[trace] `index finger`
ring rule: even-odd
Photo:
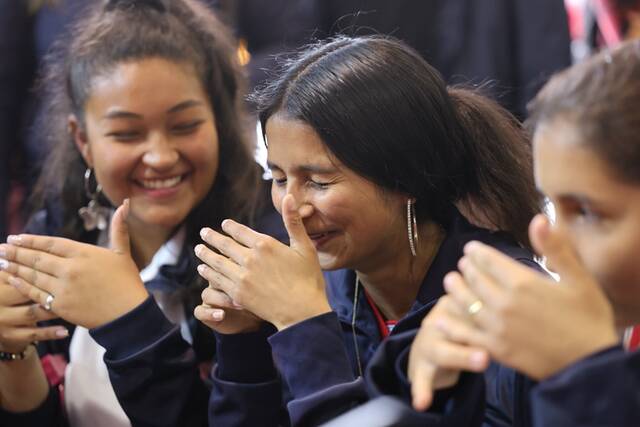
[[[479,242],[474,241],[465,245],[464,250],[467,260],[472,263],[474,268],[491,279],[499,285],[506,288],[511,287],[516,284],[514,279],[522,280],[523,277],[538,277],[539,273],[506,255],[494,248]]]
[[[253,248],[256,244],[259,241],[265,237],[265,235],[255,231],[249,227],[229,219],[222,221],[222,227],[223,231],[233,238],[236,241],[249,248]]]
[[[52,275],[56,275],[64,259],[58,256],[39,250],[35,250],[23,247],[8,245],[0,245],[0,246],[5,254],[5,259],[21,265],[26,266],[38,271]]]
[[[18,235],[9,235],[6,242],[11,245],[45,252],[49,254],[61,257],[71,257],[75,255],[75,251],[71,243],[80,244],[68,239],[57,237],[23,234]]]

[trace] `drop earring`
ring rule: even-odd
[[[96,186],[93,192],[91,188],[91,183],[93,172],[93,168],[87,168],[84,175],[84,188],[87,196],[90,200],[87,206],[81,208],[77,211],[83,221],[83,225],[86,231],[91,231],[96,229],[101,230],[105,230],[108,224],[108,220],[111,213],[111,209],[101,205],[98,199],[101,193],[102,189],[101,185],[96,182]]]

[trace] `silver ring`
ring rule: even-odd
[[[483,305],[482,301],[478,299],[479,300],[475,300],[472,304],[470,304],[467,310],[470,315],[473,316],[477,314],[483,307]]]
[[[52,304],[55,298],[54,297],[52,294],[48,294],[44,303],[43,308],[48,311],[51,311],[52,307]]]

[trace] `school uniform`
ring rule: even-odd
[[[324,272],[328,299],[333,311],[305,320],[278,332],[266,326],[260,331],[248,334],[227,335],[217,334],[218,364],[214,372],[210,408],[210,424],[224,426],[316,425],[328,420],[369,399],[368,385],[358,375],[367,368],[383,339],[383,332],[362,288],[354,303],[356,273],[350,269]],[[465,244],[472,240],[482,241],[535,268],[539,268],[528,250],[521,248],[505,233],[494,233],[472,226],[456,211],[452,211],[449,224],[442,224],[447,234],[422,283],[415,302],[407,315],[398,321],[389,334],[391,338],[408,331],[415,331],[438,298],[444,294],[443,279],[446,273],[455,269]],[[476,410],[472,408],[469,417],[473,418]],[[498,408],[502,402],[494,402]]]
[[[63,324],[69,328],[70,336],[64,340],[39,343],[38,349],[52,386],[45,402],[33,411],[15,414],[0,410],[0,425],[31,426],[102,425],[207,426],[207,404],[210,393],[209,371],[215,355],[215,341],[212,331],[193,316],[193,310],[200,302],[200,289],[193,289],[194,280],[198,278],[196,267],[199,263],[193,253],[193,248],[184,243],[184,233],[179,232],[157,252],[150,264],[140,274],[150,295],[145,302],[128,313],[101,327],[89,330],[57,320],[50,323]],[[280,217],[269,204],[255,226],[260,231],[286,241],[286,233]],[[36,215],[25,231],[34,234],[57,235],[60,229],[59,215],[48,215],[43,211]],[[61,372],[59,355],[70,364]],[[64,399],[61,393],[64,374]]]
[[[537,427],[549,426],[578,427],[602,426],[615,427],[630,427],[640,424],[640,351],[626,352],[622,346],[615,346],[599,352],[575,363],[549,378],[542,381],[532,390],[533,425]]]

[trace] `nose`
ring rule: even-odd
[[[159,133],[150,137],[150,138],[147,150],[145,152],[142,159],[144,164],[156,170],[166,170],[171,168],[179,161],[179,153],[166,137],[163,134]]]
[[[298,211],[302,219],[308,218],[313,215],[314,209],[312,201],[308,195],[307,195],[305,190],[295,183],[289,183],[287,186],[287,194],[293,195],[295,200],[298,207]]]

